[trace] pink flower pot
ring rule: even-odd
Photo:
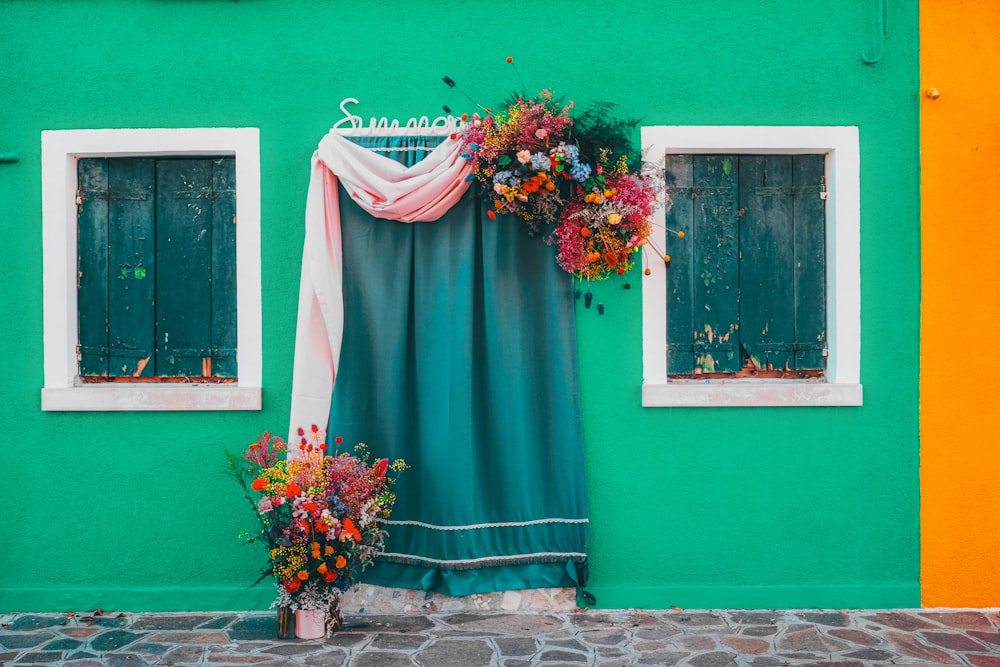
[[[313,610],[304,610],[300,609],[295,611],[296,625],[296,636],[301,639],[316,639],[325,637],[326,631],[326,616],[324,612]]]

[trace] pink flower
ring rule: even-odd
[[[525,149],[516,153],[517,160],[522,164],[527,164],[531,162],[531,154],[529,150]]]
[[[264,495],[258,502],[258,513],[263,514],[273,510],[274,506],[272,502],[270,497]]]
[[[545,140],[548,136],[548,131],[543,128],[539,128],[535,133],[535,137],[540,140]]]

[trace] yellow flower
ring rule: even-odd
[[[612,213],[608,215],[608,222],[613,225],[616,225],[620,223],[622,215],[618,213]]]

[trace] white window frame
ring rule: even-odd
[[[261,410],[262,369],[260,223],[260,168],[259,129],[255,128],[187,128],[183,129],[105,129],[53,130],[41,132],[42,156],[43,289],[44,327],[44,385],[40,394],[43,411]],[[236,157],[236,232],[238,381],[232,384],[172,383],[84,383],[79,379],[77,279],[77,163],[80,158],[95,157],[226,155]]]
[[[641,129],[642,144],[649,166],[662,171],[665,154],[824,154],[826,158],[826,184],[827,322],[828,356],[825,380],[741,379],[668,379],[666,353],[668,311],[667,306],[666,266],[660,261],[647,262],[652,274],[643,278],[643,370],[642,405],[646,407],[803,406],[862,406],[863,393],[860,378],[861,321],[860,234],[860,159],[858,127],[854,126],[646,126]],[[653,243],[660,249],[666,248],[665,211],[661,201],[654,214]],[[685,242],[674,238],[672,244]]]

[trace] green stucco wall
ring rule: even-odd
[[[860,53],[876,47],[875,2],[633,0],[619,3],[562,0],[512,4],[395,0],[356,3],[267,0],[44,2],[0,0],[0,152],[17,151],[20,162],[0,165],[0,223],[5,234],[0,341],[3,508],[0,512],[0,611],[237,609],[267,605],[267,589],[244,590],[256,577],[259,554],[237,544],[237,531],[252,520],[225,471],[223,451],[240,448],[267,427],[281,432],[287,425],[305,193],[313,147],[338,117],[340,100],[356,96],[360,115],[438,115],[441,104],[468,111],[464,98],[440,82],[446,73],[487,106],[520,86],[504,57],[514,56],[531,93],[547,86],[580,102],[610,99],[647,124],[858,125],[861,139],[862,233],[862,380],[865,392],[863,408],[642,409],[640,290],[599,285],[605,316],[579,308],[579,345],[591,521],[591,589],[601,607],[870,607],[919,605],[918,370],[919,247],[917,2],[891,2],[885,56],[876,66],[863,65]],[[40,132],[49,128],[259,126],[262,166],[264,409],[261,413],[43,413],[40,409],[43,361]]]

